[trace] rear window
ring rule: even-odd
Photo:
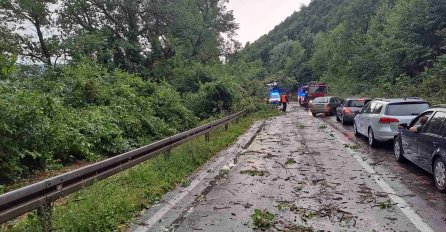
[[[386,115],[399,116],[415,116],[419,114],[428,109],[429,109],[429,105],[427,103],[423,102],[418,102],[420,103],[404,103],[390,104],[387,106]]]
[[[328,98],[316,98],[314,101],[314,103],[328,103]]]
[[[359,107],[361,108],[371,100],[350,100],[348,103],[347,107]]]

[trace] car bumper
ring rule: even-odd
[[[396,131],[392,130],[390,126],[382,126],[384,127],[377,128],[373,128],[374,136],[377,141],[383,142],[391,140],[395,139],[394,138],[394,136],[398,133],[397,129]]]
[[[312,113],[318,114],[321,113],[330,113],[331,111],[331,109],[327,109],[325,108],[321,109],[315,108],[311,108],[310,111]]]
[[[344,114],[343,117],[344,122],[353,122],[356,115],[352,114],[353,115],[348,115]]]

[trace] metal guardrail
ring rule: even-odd
[[[224,125],[227,131],[229,123],[237,119],[246,113],[245,110],[213,122],[170,137],[140,148],[96,163],[73,171],[68,172],[10,192],[0,195],[0,224],[4,223],[37,208],[39,213],[39,209],[51,207],[51,203],[58,199],[80,190],[85,187],[130,168],[147,160],[154,157],[163,152],[169,151],[173,148],[191,139],[204,134],[207,141],[209,141],[209,132],[214,129]]]

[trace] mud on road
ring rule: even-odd
[[[222,152],[212,161],[191,177],[191,185],[187,187],[179,187],[170,193],[157,205],[145,211],[132,227],[130,231],[250,231],[262,229],[269,231],[443,231],[446,227],[444,207],[440,210],[439,204],[444,204],[444,196],[433,193],[437,202],[436,207],[423,196],[419,196],[413,188],[408,188],[400,173],[394,173],[387,166],[378,166],[363,146],[360,141],[349,139],[345,132],[324,121],[330,119],[315,118],[291,103],[289,112],[281,116],[257,123],[232,147]],[[253,213],[257,220],[253,220]]]

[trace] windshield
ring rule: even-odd
[[[314,103],[328,103],[328,98],[316,98],[314,101]]]
[[[418,102],[420,103],[406,103],[390,104],[388,105],[386,114],[388,115],[399,116],[406,116],[417,115],[428,109],[429,109],[429,105],[427,103],[423,102]]]
[[[326,93],[326,86],[311,86],[313,87],[309,87],[309,93]]]
[[[371,100],[366,100],[360,99],[358,100],[350,100],[348,103],[347,107],[357,107],[361,108]]]

